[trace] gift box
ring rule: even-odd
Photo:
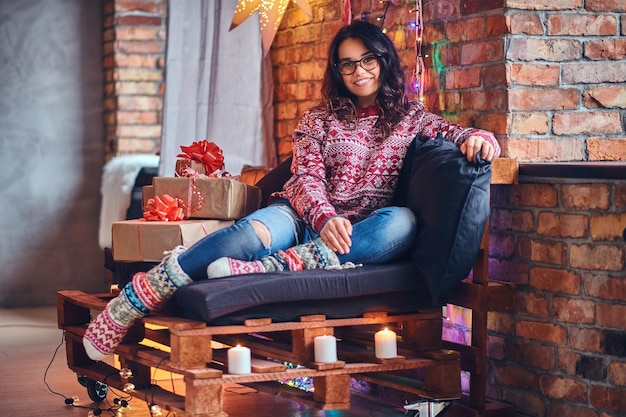
[[[179,245],[188,247],[210,233],[231,225],[234,221],[212,220],[155,221],[146,221],[142,219],[118,221],[112,224],[112,249],[114,261],[131,262],[159,262],[163,259],[165,251],[169,251]]]
[[[166,194],[175,198],[181,199],[185,209],[184,214],[186,218],[232,220],[237,220],[251,213],[260,207],[261,197],[261,191],[258,187],[248,185],[238,181],[226,178],[205,178],[153,177],[153,192],[155,196]]]
[[[199,174],[202,175],[210,175],[211,173],[206,172],[206,167],[204,163],[194,160],[188,158],[176,160],[176,164],[175,168],[176,176],[183,177],[191,176]]]
[[[222,149],[216,143],[204,140],[194,142],[188,146],[181,146],[181,153],[177,155],[180,159],[176,161],[176,172],[177,176],[185,177],[192,176],[204,175],[215,178],[221,178],[224,168],[224,157]]]
[[[142,208],[146,207],[149,201],[149,199],[154,197],[153,185],[147,185],[142,187]]]

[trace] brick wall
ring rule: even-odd
[[[164,59],[165,53],[167,0],[104,0],[103,43],[104,91],[104,117],[106,133],[106,147],[107,159],[120,154],[155,153],[160,149],[164,84]]]
[[[515,404],[518,414],[542,417],[574,416],[595,417],[625,416],[626,408],[626,270],[624,235],[626,231],[626,180],[583,180],[548,178],[523,178],[519,185],[511,187],[492,187],[491,252],[490,272],[493,278],[514,282],[517,286],[517,303],[512,313],[490,313],[490,395]]]
[[[510,35],[506,52],[508,77],[510,85],[508,103],[510,114],[510,133],[502,142],[508,155],[522,160],[543,161],[586,160],[626,160],[626,137],[624,133],[624,121],[626,117],[626,49],[625,2],[610,0],[563,0],[547,2],[514,0],[506,3],[511,7],[506,13]]]

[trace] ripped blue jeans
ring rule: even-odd
[[[316,239],[319,235],[308,228],[292,207],[285,201],[280,201],[258,210],[236,222],[231,226],[217,231],[203,238],[178,257],[181,268],[194,280],[207,279],[207,266],[217,259],[224,256],[247,261],[256,260],[281,250]],[[408,208],[391,206],[376,210],[366,218],[353,225],[352,244],[349,254],[337,255],[341,263],[351,262],[357,264],[377,264],[389,261],[409,248],[412,244],[417,232],[416,220],[413,214]],[[251,225],[254,220],[263,224],[269,232],[270,244],[266,246]]]

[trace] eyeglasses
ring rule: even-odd
[[[369,71],[373,70],[378,67],[379,63],[379,55],[375,55],[371,54],[373,55],[368,55],[359,60],[350,60],[342,61],[334,65],[339,69],[339,72],[343,75],[352,75],[356,70],[358,63],[364,70]]]

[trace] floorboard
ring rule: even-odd
[[[76,375],[67,366],[61,330],[56,327],[56,306],[26,309],[0,309],[0,414],[15,417],[31,417],[39,414],[49,417],[87,416],[95,404],[89,400],[86,389],[78,383]],[[302,405],[288,399],[266,394],[244,386],[232,385],[224,388],[224,410],[232,417],[397,417],[405,415],[404,410],[355,396],[351,400],[351,408],[347,410],[324,411]],[[133,398],[130,402],[130,408],[121,413],[103,413],[102,416],[151,417],[147,403]],[[170,389],[173,385],[177,393],[184,394],[184,387],[180,379],[173,379],[169,373],[160,371],[153,376],[159,385]],[[78,396],[77,406],[65,406],[64,398]],[[107,399],[112,402],[116,396],[109,392]]]

